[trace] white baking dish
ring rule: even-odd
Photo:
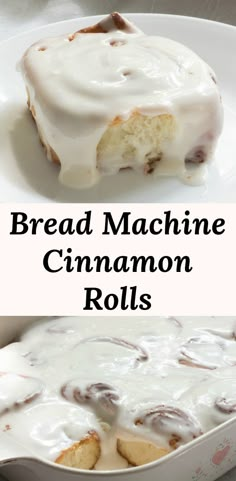
[[[4,476],[10,481],[40,481],[44,480],[57,481],[81,481],[87,479],[93,481],[97,479],[105,478],[109,481],[143,481],[144,477],[146,481],[169,481],[173,478],[177,481],[213,481],[236,465],[236,419],[229,421],[158,461],[142,467],[112,472],[95,472],[69,469],[33,456],[25,450],[23,446],[13,443],[11,438],[5,433],[0,433],[0,475]],[[35,318],[0,318],[0,345],[2,346],[10,342],[17,336],[24,326]]]

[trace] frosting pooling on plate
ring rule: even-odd
[[[103,457],[110,460],[109,468],[121,468],[126,464],[115,452],[115,441],[118,436],[150,440],[157,445],[171,450],[183,445],[236,415],[236,339],[235,334],[236,318],[138,318],[104,318],[64,318],[36,323],[23,335],[20,341],[0,349],[0,429],[13,439],[24,444],[25,448],[35,455],[54,461],[60,452],[93,431],[97,432],[101,441],[102,453],[97,469],[104,469]]]
[[[174,132],[170,139],[162,144],[162,155],[155,172],[161,175],[175,175],[189,181],[199,180],[203,172],[202,167],[191,173],[185,164],[186,159],[206,161],[214,151],[216,141],[222,128],[222,107],[215,75],[208,65],[188,48],[172,40],[160,37],[146,35],[128,23],[129,29],[112,28],[108,31],[97,33],[77,33],[76,35],[47,39],[37,43],[28,49],[22,61],[22,70],[40,134],[44,143],[53,149],[61,163],[60,180],[67,185],[81,188],[90,186],[98,182],[102,175],[115,173],[127,165],[118,153],[100,161],[97,156],[97,147],[108,126],[116,119],[127,120],[135,111],[150,117],[165,114],[174,116]],[[135,162],[131,162],[134,169],[143,170],[144,156],[149,153],[139,147],[135,154]]]

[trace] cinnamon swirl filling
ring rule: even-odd
[[[189,440],[194,439],[202,434],[202,430],[199,422],[188,412],[176,407],[165,405],[160,405],[145,411],[142,415],[135,419],[135,426],[147,426],[154,430],[156,433],[168,435],[169,439],[169,445],[173,448],[177,448],[181,443],[186,442],[186,438]]]
[[[191,338],[181,347],[180,352],[179,364],[182,364],[191,367],[214,370],[218,367],[223,364],[222,355],[222,351],[224,347],[221,342],[216,341],[214,338],[204,336],[197,337]]]
[[[0,372],[0,415],[4,414],[9,411],[20,408],[25,405],[30,403],[37,399],[41,394],[43,389],[42,384],[39,380],[28,376],[13,373],[9,372]],[[9,390],[9,386],[11,386]]]
[[[68,401],[73,402],[80,404],[87,404],[92,406],[95,410],[98,410],[101,417],[114,417],[117,413],[119,405],[120,400],[120,396],[115,388],[107,384],[101,382],[97,383],[93,383],[87,386],[83,389],[79,387],[77,381],[72,381],[62,386],[61,391],[62,396]]]
[[[236,399],[226,399],[226,397],[218,397],[215,402],[215,407],[221,412],[225,414],[232,414],[232,413],[236,412]]]
[[[136,344],[134,344],[124,339],[119,338],[115,337],[102,337],[96,336],[98,337],[92,337],[83,339],[80,343],[87,343],[96,342],[111,343],[128,349],[137,353],[136,361],[140,362],[144,362],[148,360],[148,354],[143,347]]]

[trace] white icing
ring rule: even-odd
[[[176,125],[174,138],[162,145],[163,156],[155,171],[156,175],[174,175],[192,184],[201,182],[206,175],[205,168],[199,165],[193,169],[189,169],[185,162],[186,157],[199,148],[205,150],[207,161],[211,156],[222,127],[222,108],[218,87],[211,77],[215,75],[208,65],[194,53],[184,46],[169,39],[145,35],[135,28],[129,32],[114,30],[107,33],[96,33],[77,34],[72,42],[65,36],[40,41],[29,48],[22,61],[22,70],[34,109],[39,130],[44,141],[52,147],[59,157],[61,164],[60,179],[62,183],[72,187],[83,188],[91,186],[98,182],[102,175],[114,174],[127,165],[127,159],[122,159],[119,151],[113,158],[108,154],[97,167],[97,146],[109,123],[117,116],[126,119],[136,110],[145,115],[171,114],[175,119]],[[130,164],[134,169],[143,170],[150,147],[148,139],[144,139],[142,148],[139,146],[135,155]],[[115,41],[117,46],[110,45]]]
[[[126,438],[146,439],[168,449],[172,434],[179,437],[178,445],[182,445],[236,415],[236,341],[235,336],[236,318],[112,318],[76,318],[63,318],[37,322],[23,334],[21,340],[0,349],[0,430],[20,443],[35,456],[55,460],[60,452],[93,431],[97,432],[101,441],[102,455],[95,469],[117,469],[127,464],[116,452],[115,447],[118,434]],[[158,412],[171,411],[169,418],[158,418]],[[183,359],[190,364],[182,364]]]

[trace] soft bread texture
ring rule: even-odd
[[[137,164],[137,159],[140,158],[140,152],[142,152],[142,161],[144,174],[151,174],[155,169],[162,158],[163,153],[162,148],[164,144],[173,139],[176,131],[176,124],[173,116],[166,114],[152,117],[143,115],[136,111],[127,120],[123,120],[119,117],[114,118],[103,135],[97,147],[97,168],[102,171],[106,171],[106,166],[111,166],[111,158],[115,164],[119,161],[120,169],[129,168],[134,168]],[[30,98],[28,95],[28,103],[29,109],[36,124],[41,142],[45,150],[48,159],[54,163],[60,165],[60,160],[54,149],[48,144],[37,123],[37,117],[35,107],[30,103]]]
[[[75,443],[71,446],[63,451],[61,453],[55,461],[58,464],[73,468],[89,470],[93,470],[101,455],[100,441],[98,436],[95,432],[90,434],[80,441]],[[141,466],[157,460],[171,452],[171,450],[159,447],[150,442],[139,440],[130,440],[118,438],[117,441],[117,451],[131,466]]]
[[[162,156],[162,147],[164,143],[170,141],[174,136],[176,128],[175,121],[172,115],[164,114],[157,116],[145,116],[136,111],[125,121],[118,117],[114,119],[102,137],[97,148],[97,165],[101,170],[105,170],[110,159],[117,159],[117,161],[122,162],[121,168],[132,168],[136,163],[142,151],[141,157],[145,175],[146,174],[152,173],[155,169]]]
[[[139,466],[144,465],[157,460],[166,455],[170,453],[170,451],[164,448],[159,447],[149,442],[145,441],[139,441],[127,440],[119,438],[117,441],[117,450],[121,456],[127,460],[129,464],[135,466]]]
[[[80,441],[75,443],[67,449],[63,450],[55,461],[58,464],[73,468],[90,470],[93,469],[99,458],[101,452],[100,443],[98,435],[94,432],[89,434],[89,435]]]

